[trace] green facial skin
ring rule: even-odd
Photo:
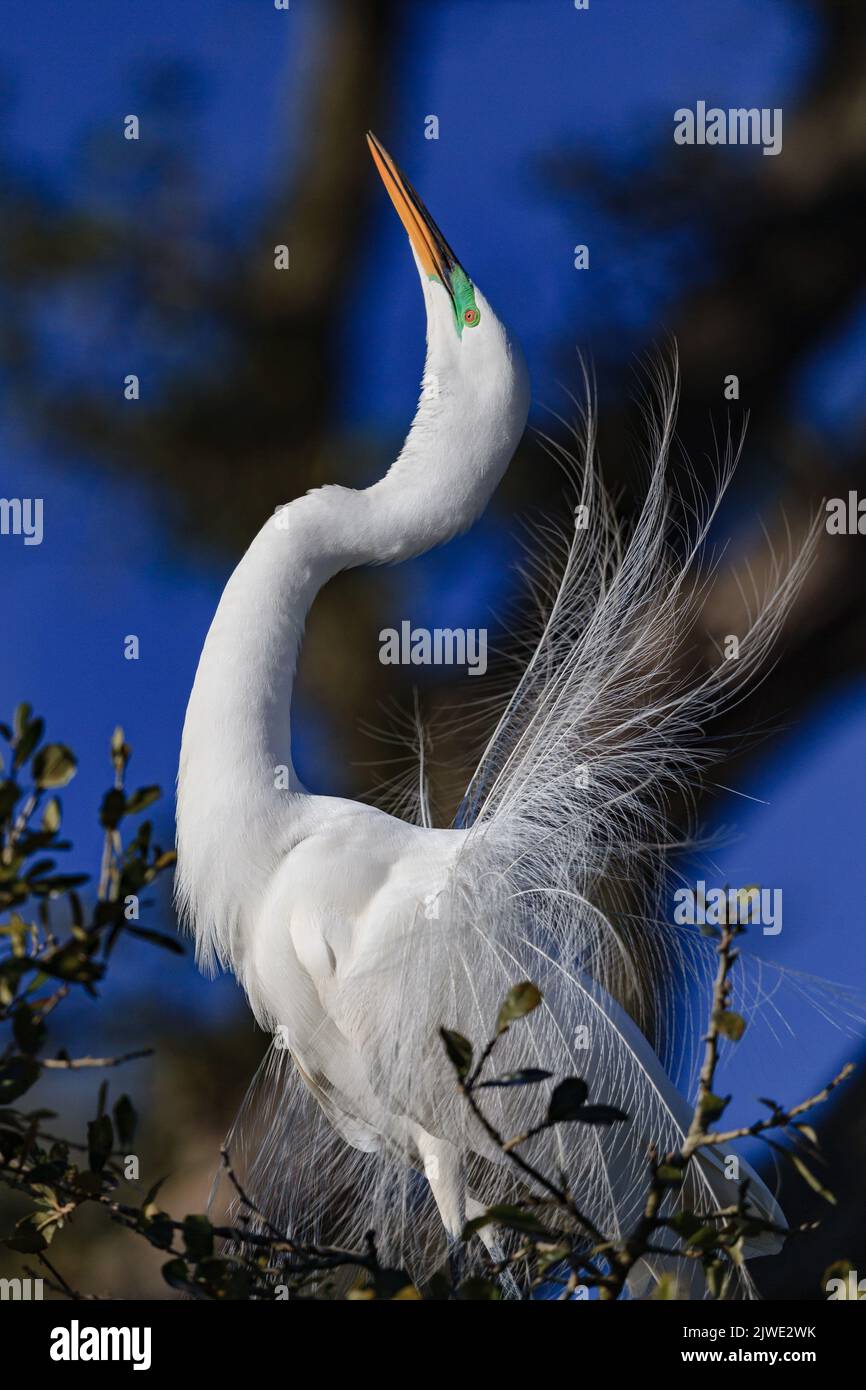
[[[480,312],[475,300],[474,286],[461,268],[457,265],[451,273],[451,284],[456,324],[458,335],[462,337],[464,328],[472,328],[478,325],[480,317]]]
[[[476,303],[474,287],[462,268],[456,265],[450,273],[450,290],[455,318],[455,323],[458,335],[462,338],[464,328],[476,327],[480,319],[480,311]],[[438,274],[430,277],[442,283]]]

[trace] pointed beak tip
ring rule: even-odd
[[[426,274],[441,281],[450,294],[450,270],[457,264],[456,259],[420,198],[372,131],[367,131],[367,141],[376,166],[391,200],[409,237],[412,246]]]

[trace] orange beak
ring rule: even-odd
[[[438,279],[453,298],[451,287],[451,272],[458,264],[457,260],[414,188],[372,132],[367,132],[367,139],[374,161],[394,206],[406,230],[413,248],[427,277]]]

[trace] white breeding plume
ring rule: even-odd
[[[692,481],[673,500],[665,476],[674,427],[676,382],[661,383],[643,510],[625,537],[597,478],[592,422],[587,419],[577,460],[557,450],[588,525],[540,532],[533,562],[542,627],[485,749],[454,827],[432,828],[421,783],[418,824],[357,802],[309,793],[291,770],[290,693],[306,615],[319,588],[339,570],[414,556],[468,528],[482,512],[519,444],[529,409],[529,382],[520,349],[455,258],[412,187],[372,136],[372,154],[409,235],[427,307],[427,357],[418,411],[400,454],[383,479],[365,490],[323,487],[285,506],[267,521],[228,582],[206,640],[186,714],[178,786],[178,899],[203,967],[234,970],[261,1025],[278,1035],[229,1142],[251,1197],[295,1239],[355,1245],[372,1229],[383,1257],[422,1279],[481,1206],[524,1199],[531,1188],[472,1118],[440,1042],[442,1025],[483,1043],[511,986],[528,978],[543,991],[543,1004],[501,1041],[497,1071],[526,1066],[587,1080],[591,1101],[618,1106],[630,1119],[610,1125],[562,1124],[539,1135],[525,1150],[538,1169],[568,1173],[576,1204],[611,1239],[629,1231],[645,1198],[647,1146],[679,1148],[691,1113],[646,1035],[682,1064],[686,984],[703,960],[698,934],[662,923],[659,900],[669,795],[692,792],[706,755],[701,742],[707,721],[736,702],[764,663],[808,559],[811,544],[773,572],[740,637],[740,658],[686,674],[679,655],[705,582],[699,553],[736,459],[729,448],[711,499]],[[543,1119],[549,1087],[486,1090],[492,1122],[511,1135]],[[716,1154],[703,1153],[676,1199],[706,1210],[737,1201]],[[785,1221],[768,1189],[743,1163],[753,1207],[782,1227]],[[746,1254],[779,1248],[779,1238],[763,1234]],[[485,1252],[475,1238],[464,1249],[468,1263]]]

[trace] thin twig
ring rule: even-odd
[[[71,1058],[56,1058],[38,1059],[39,1065],[46,1069],[62,1069],[69,1070],[89,1068],[107,1068],[117,1066],[130,1061],[154,1055],[154,1048],[145,1048],[114,1057],[97,1058],[93,1057]]]
[[[785,1110],[781,1109],[769,1117],[760,1119],[751,1125],[724,1132],[706,1132],[693,1147],[697,1148],[711,1145],[718,1146],[740,1139],[758,1135],[769,1129],[788,1126],[794,1119],[827,1100],[833,1090],[850,1076],[855,1071],[855,1063],[847,1062],[838,1074],[819,1092],[807,1099]]]

